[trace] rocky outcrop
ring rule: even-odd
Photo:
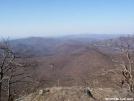
[[[27,96],[24,96],[14,101],[106,101],[106,99],[111,98],[119,99],[124,98],[130,98],[130,101],[133,101],[134,99],[133,100],[134,96],[134,93],[131,93],[126,90],[122,90],[111,88],[97,88],[81,87],[51,87],[53,88],[48,88],[42,89],[35,93],[33,93]]]

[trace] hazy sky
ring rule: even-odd
[[[134,32],[134,0],[0,0],[0,37],[18,37],[39,36],[46,36],[72,34],[92,33],[92,34],[96,33],[97,34],[133,34]]]

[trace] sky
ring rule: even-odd
[[[41,36],[45,37],[52,36],[58,36],[74,34],[83,34],[87,33],[96,34],[134,34],[134,0],[0,0],[0,37],[6,38],[7,37],[15,38],[20,37]]]

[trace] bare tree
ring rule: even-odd
[[[4,41],[0,42],[0,101],[2,101],[2,94],[4,90],[7,92],[7,100],[9,101],[13,101],[16,91],[17,90],[16,83],[25,82],[27,82],[31,79],[27,79],[32,75],[29,72],[31,69],[35,64],[36,63],[32,61],[32,59],[34,55],[33,53],[30,53],[30,51],[27,51],[20,48],[16,48],[11,46],[9,40],[2,40]]]
[[[134,57],[133,59],[134,53],[134,37],[133,35],[131,36],[129,35],[125,37],[121,37],[117,39],[109,39],[105,41],[95,42],[93,44],[95,50],[96,50],[105,56],[112,61],[115,65],[116,66],[123,68],[121,70],[122,74],[124,77],[124,79],[120,82],[122,83],[121,86],[123,86],[125,82],[126,84],[127,82],[130,91],[133,92],[134,90],[133,73],[134,66],[133,68],[134,61],[133,63]],[[113,55],[110,55],[111,54]]]

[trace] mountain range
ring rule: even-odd
[[[37,91],[40,89],[48,87],[59,86],[87,86],[91,88],[97,88],[95,87],[104,88],[114,88],[119,90],[120,86],[117,81],[119,81],[119,79],[123,78],[121,72],[122,71],[119,71],[120,67],[115,67],[115,66],[111,60],[102,54],[101,54],[92,47],[92,42],[98,41],[103,43],[106,39],[111,38],[115,39],[113,40],[118,40],[118,37],[120,37],[120,35],[89,35],[85,34],[83,35],[76,35],[78,36],[73,35],[60,37],[34,37],[24,38],[20,39],[10,40],[11,45],[15,47],[20,48],[26,50],[30,50],[30,52],[35,52],[37,53],[34,59],[37,61],[37,65],[34,69],[35,76],[36,86],[34,86],[34,90]],[[109,54],[116,58],[116,54],[110,53]]]

